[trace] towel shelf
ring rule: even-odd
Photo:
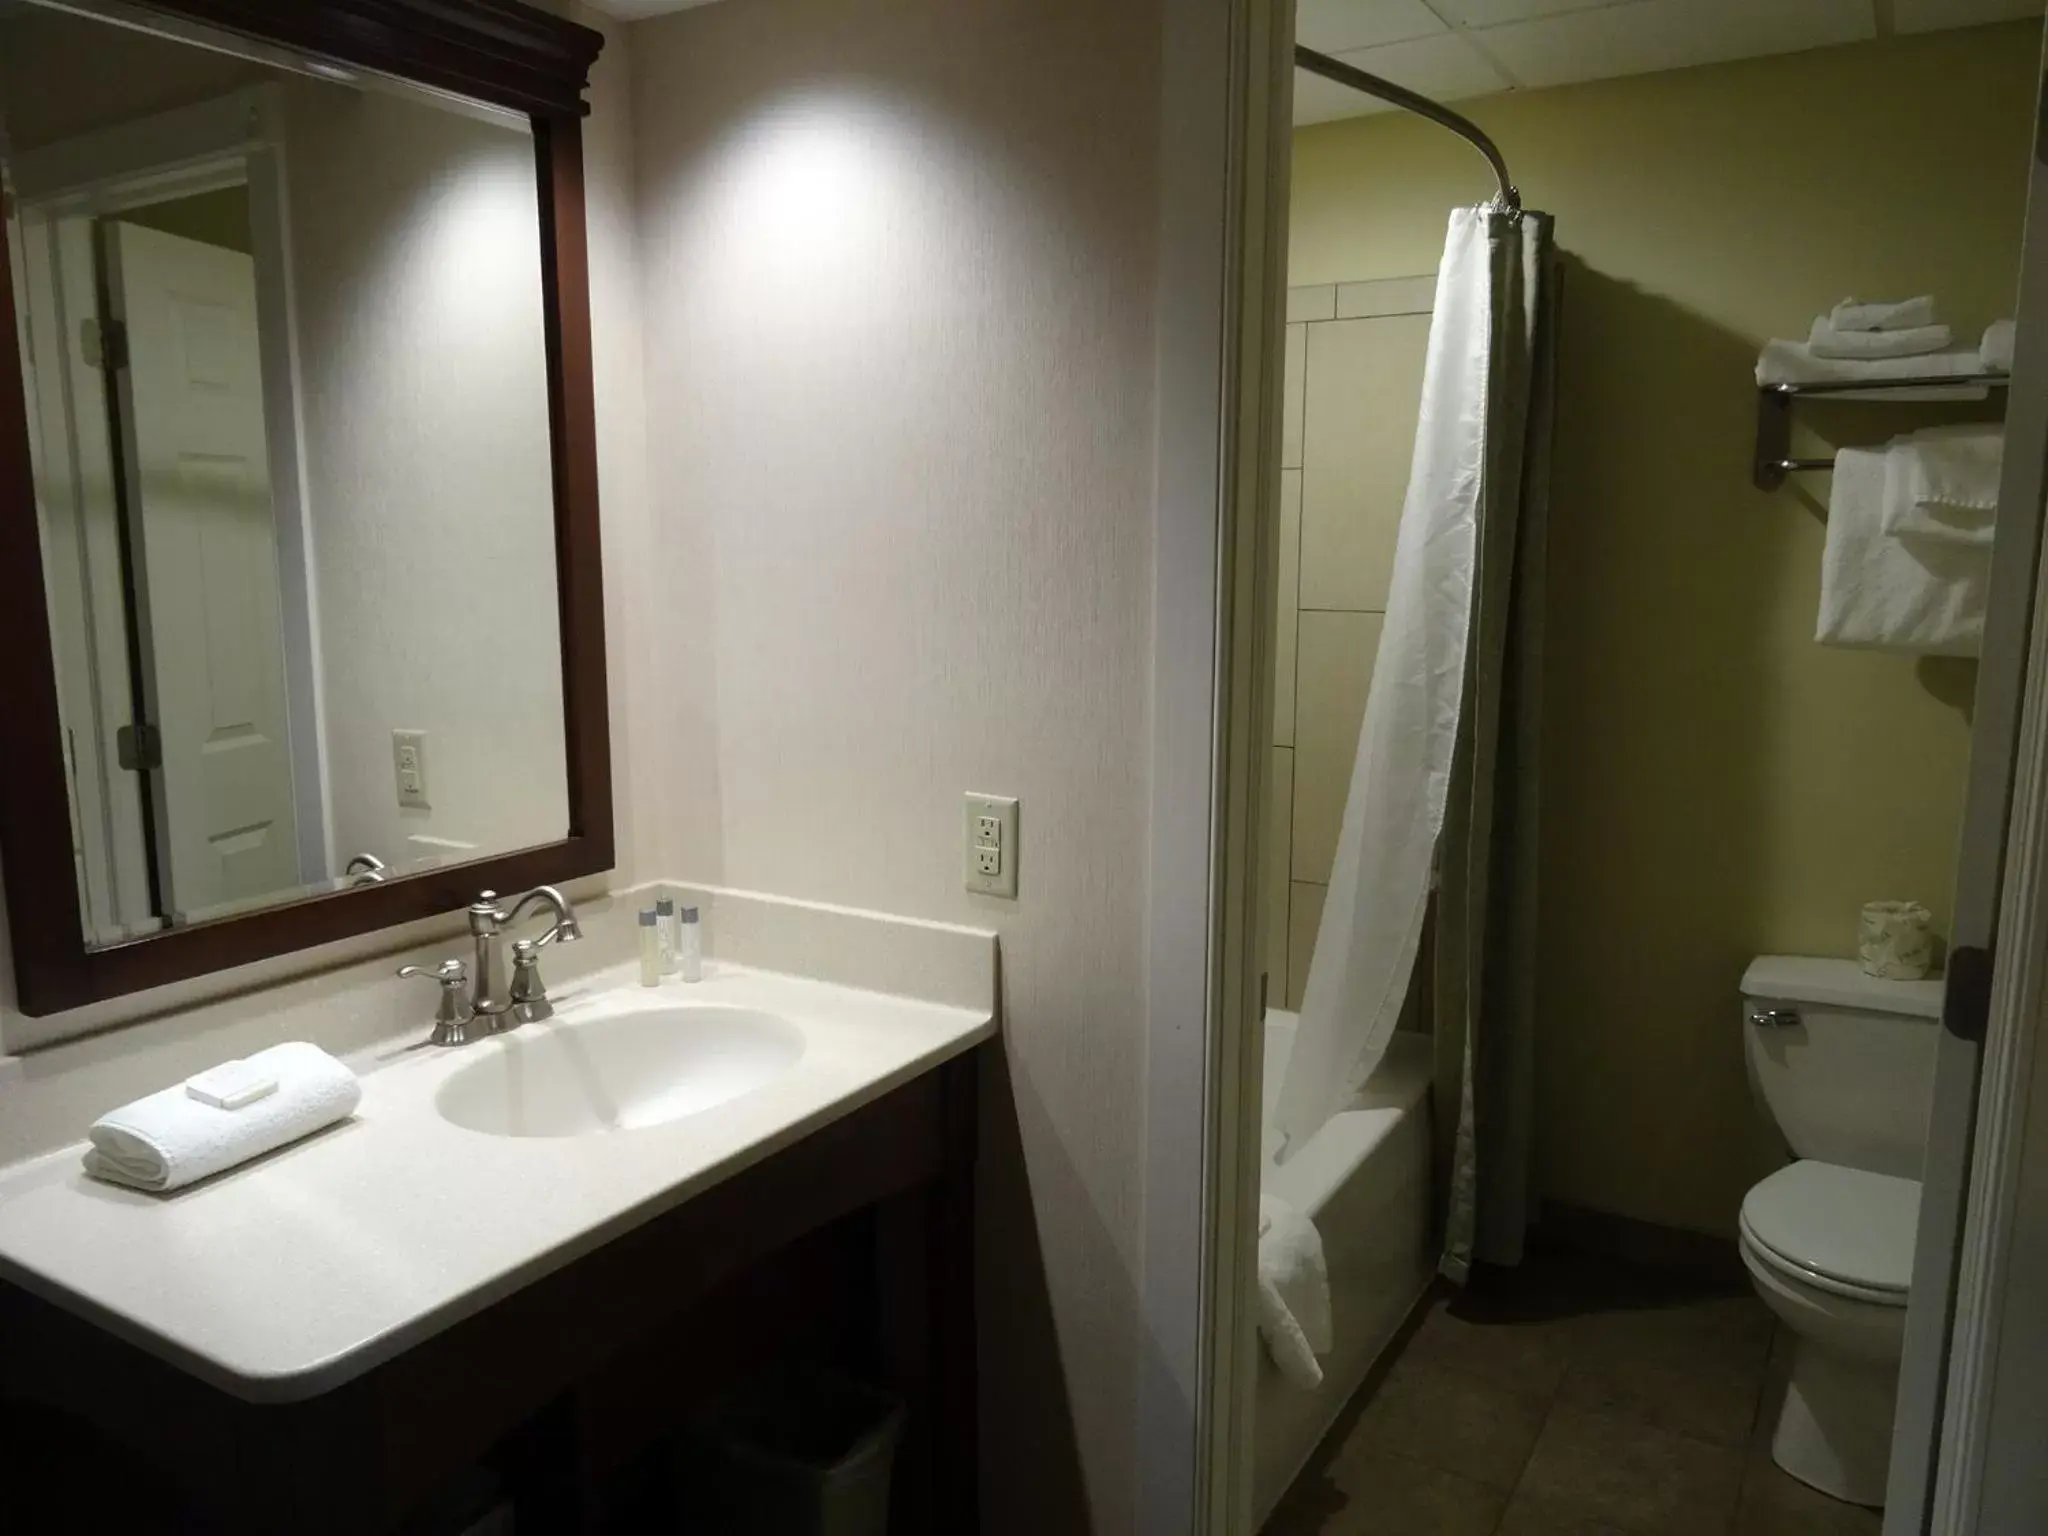
[[[1762,490],[1781,488],[1788,473],[1832,469],[1833,458],[1797,458],[1789,457],[1793,403],[1806,397],[1892,404],[1982,400],[2009,387],[2007,374],[1780,384],[1759,385],[1753,483]]]

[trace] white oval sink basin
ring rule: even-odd
[[[510,1137],[568,1137],[658,1126],[709,1109],[768,1083],[793,1067],[804,1053],[804,1036],[796,1026],[774,1015],[745,1008],[711,1005],[654,1007],[588,1019],[531,1026],[483,1044],[481,1058],[459,1069],[437,1092],[435,1104],[442,1118],[469,1130]]]

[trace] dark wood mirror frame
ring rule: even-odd
[[[511,0],[148,0],[135,7],[526,113],[532,121],[539,185],[569,822],[564,840],[90,950],[75,872],[52,637],[43,578],[16,317],[5,303],[0,362],[0,639],[7,661],[0,673],[0,851],[18,1007],[36,1017],[459,909],[484,888],[510,891],[610,870],[614,857],[581,130],[588,71],[604,42],[600,34]],[[13,291],[6,244],[0,240],[0,295]]]

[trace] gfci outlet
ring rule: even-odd
[[[1019,801],[1014,798],[968,793],[965,802],[965,885],[969,891],[1014,899],[1017,895],[1018,821]]]
[[[428,779],[426,735],[424,731],[394,730],[392,734],[393,758],[397,805],[403,809],[431,810]]]

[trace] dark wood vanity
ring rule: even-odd
[[[0,1528],[28,1533],[119,1530],[352,1536],[401,1531],[457,1474],[478,1463],[500,1472],[522,1533],[687,1529],[642,1516],[670,1437],[724,1393],[787,1362],[824,1362],[899,1393],[909,1408],[892,1487],[892,1532],[960,1536],[976,1529],[976,1434],[972,1179],[978,1050],[956,1057],[349,1381],[304,1402],[248,1403],[14,1285],[0,1283]]]

